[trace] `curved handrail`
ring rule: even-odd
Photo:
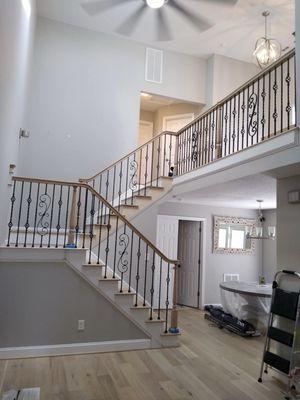
[[[167,263],[170,264],[178,265],[180,261],[170,259],[167,257],[132,224],[114,207],[112,205],[87,183],[79,182],[65,181],[44,179],[40,178],[20,177],[13,177],[12,180],[15,181],[23,182],[59,185],[63,186],[80,187],[84,188],[88,190],[97,198],[108,208],[112,211],[114,215],[115,215],[139,237],[159,256]]]
[[[144,147],[157,140],[158,138],[167,134],[171,136],[176,136],[179,134],[176,132],[168,131],[164,131],[159,134],[135,149],[116,161],[111,164],[91,177],[89,178],[81,178],[80,177],[79,182],[87,182],[91,181],[108,170],[137,152]]]

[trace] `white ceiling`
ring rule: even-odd
[[[155,112],[161,108],[162,107],[170,106],[176,104],[181,104],[184,102],[181,100],[179,100],[163,96],[151,94],[146,93],[147,98],[141,94],[141,110],[153,112]],[[194,104],[196,103],[191,103],[185,102],[185,104]]]
[[[269,20],[269,34],[281,42],[283,48],[287,46],[292,47],[294,42],[291,35],[294,30],[294,11],[295,7],[294,0],[238,0],[237,4],[233,7],[226,5],[228,0],[224,0],[224,4],[218,4],[200,0],[176,0],[181,4],[188,7],[191,11],[204,17],[210,21],[213,26],[205,32],[200,33],[169,7],[165,6],[166,15],[174,38],[171,42],[153,42],[155,25],[156,10],[148,9],[133,34],[132,39],[136,41],[161,48],[202,57],[206,57],[214,53],[221,54],[247,61],[253,61],[252,53],[257,38],[263,35],[264,31],[263,19],[260,14],[266,9],[272,11]],[[91,0],[37,0],[39,15],[63,22],[89,29],[116,35],[115,31],[129,15],[137,9],[140,0],[129,2],[104,12],[100,15],[91,17],[84,11],[80,5]]]
[[[177,201],[185,203],[223,207],[227,207],[247,209],[254,209],[258,208],[256,200],[260,199],[263,200],[262,209],[272,209],[276,208],[276,179],[270,176],[258,174],[244,178],[198,190],[174,197],[173,197],[172,201]]]

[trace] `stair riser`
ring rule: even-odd
[[[130,313],[134,318],[136,320],[140,323],[144,323],[148,318],[149,320],[149,310],[136,310],[132,309],[131,308]]]
[[[98,281],[98,287],[102,290],[113,300],[115,300],[115,293],[119,292],[118,291],[118,282],[113,281],[109,281],[101,280],[103,281]]]
[[[115,299],[116,303],[120,305],[124,309],[129,311],[129,309],[133,306],[134,296],[129,295],[125,295],[117,294],[119,295],[115,295]]]

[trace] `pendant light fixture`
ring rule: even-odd
[[[265,11],[261,14],[265,19],[265,33],[264,37],[258,39],[256,43],[254,52],[253,54],[256,58],[258,64],[262,69],[268,66],[278,59],[281,55],[281,45],[277,40],[268,38],[267,33],[268,35],[267,28],[267,19],[270,14],[270,11]]]
[[[275,239],[276,231],[276,227],[274,226],[268,226],[267,228],[267,232],[264,233],[264,228],[263,224],[265,221],[262,210],[262,206],[263,200],[256,200],[258,204],[258,216],[256,226],[254,226],[251,232],[247,232],[246,237],[248,239]]]

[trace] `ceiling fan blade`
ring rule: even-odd
[[[163,8],[159,8],[157,11],[157,17],[156,21],[157,29],[157,41],[171,41],[172,37],[167,19],[165,14],[165,10]]]
[[[106,11],[110,9],[111,8],[124,4],[129,1],[137,1],[135,0],[97,0],[95,1],[91,1],[86,3],[82,3],[81,6],[84,11],[91,16],[93,16]]]
[[[116,31],[118,33],[122,35],[129,36],[130,36],[136,27],[138,23],[139,20],[148,8],[148,6],[144,3],[138,7],[136,11],[125,20],[119,27]]]
[[[202,32],[212,27],[212,23],[211,25],[206,19],[196,15],[191,11],[190,11],[185,7],[181,5],[174,0],[169,0],[166,6],[170,6],[172,8],[182,16],[188,20],[189,22],[195,26],[195,28]]]
[[[233,6],[239,1],[237,0],[200,0],[203,2],[219,4],[224,5]]]

